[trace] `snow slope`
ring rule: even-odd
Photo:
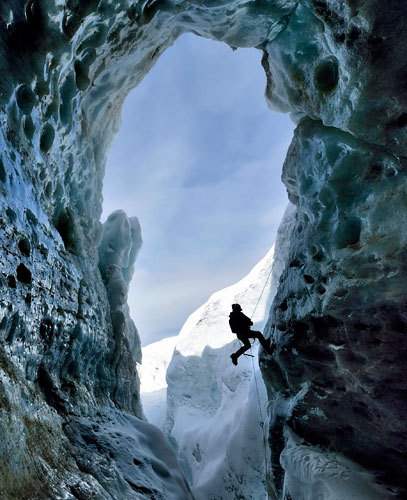
[[[144,413],[148,421],[162,429],[164,428],[166,413],[167,386],[166,375],[167,369],[172,357],[176,343],[178,337],[174,336],[153,343],[146,346],[142,349],[142,356],[143,360],[142,364],[138,369],[140,380],[140,387]]]
[[[74,486],[75,497],[64,497],[88,499],[95,498],[102,500],[115,499],[129,499],[140,500],[145,498],[157,500],[193,500],[190,489],[182,474],[173,449],[161,431],[149,423],[131,414],[107,407],[102,407],[96,415],[82,417],[74,416],[65,429],[71,441],[80,468],[88,473],[88,481],[91,480],[94,487],[99,482],[103,490],[96,496],[84,481]],[[109,494],[114,489],[114,496]]]
[[[212,295],[206,303],[190,316],[178,336],[173,357],[167,371],[168,390],[167,397],[167,420],[165,429],[177,442],[179,449],[179,460],[191,485],[193,492],[197,499],[219,499],[240,498],[261,500],[267,498],[264,482],[265,474],[265,463],[261,412],[265,417],[266,394],[257,363],[257,344],[252,351],[256,358],[242,356],[236,368],[231,362],[229,355],[240,347],[240,343],[229,329],[228,316],[232,303],[239,302],[247,315],[251,316],[265,284],[266,288],[253,317],[256,328],[263,328],[270,298],[270,283],[266,284],[271,272],[274,255],[274,246],[244,279],[236,284]],[[259,402],[257,402],[256,379],[258,386]]]
[[[277,252],[272,248],[258,264],[239,282],[215,293],[189,317],[178,336],[165,339],[143,348],[143,363],[139,371],[141,383],[141,395],[145,414],[148,420],[172,436],[177,444],[179,458],[197,500],[242,498],[259,500],[267,498],[265,482],[265,456],[269,452],[265,450],[262,424],[266,416],[266,393],[258,365],[257,355],[258,345],[253,346],[252,353],[256,358],[242,356],[237,367],[233,366],[229,356],[241,345],[229,328],[228,317],[232,303],[239,302],[250,317],[255,309],[253,318],[256,329],[263,329],[287,252],[289,229],[294,217],[294,209],[289,207],[280,228],[276,244]]]

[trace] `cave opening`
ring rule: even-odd
[[[257,483],[273,482],[282,497],[404,498],[406,489],[402,451],[406,450],[405,417],[405,248],[406,107],[404,58],[406,6],[401,0],[382,6],[379,1],[213,0],[71,0],[54,2],[5,0],[0,9],[1,55],[4,69],[0,95],[2,121],[0,175],[2,209],[1,232],[3,287],[2,302],[1,399],[4,442],[0,470],[3,497],[80,498],[133,498],[135,494],[173,499],[192,498],[184,478],[193,479],[195,498],[266,498],[253,489],[245,467],[250,461]],[[137,250],[130,245],[139,228],[121,212],[114,215],[115,225],[101,227],[101,190],[106,156],[124,98],[149,72],[150,78],[175,48],[165,50],[184,32],[224,42],[240,57],[248,46],[264,51],[263,66],[267,76],[266,99],[283,112],[292,113],[298,123],[283,169],[284,181],[297,210],[284,234],[285,253],[276,253],[285,269],[274,279],[276,296],[265,334],[277,345],[272,360],[261,352],[259,358],[269,397],[262,402],[268,414],[259,422],[249,369],[230,365],[230,340],[218,342],[231,297],[261,288],[258,277],[269,275],[257,267],[237,284],[212,295],[187,327],[194,337],[180,338],[171,360],[169,429],[147,424],[140,402],[139,377],[143,368],[137,334],[128,313],[127,288],[132,271],[131,261]],[[239,62],[244,74],[231,73],[224,54],[216,71],[205,69],[202,57],[195,49],[189,59],[178,53],[170,65],[175,76],[197,65],[205,75],[178,89],[180,99],[145,90],[147,112],[131,125],[130,147],[120,168],[109,168],[106,182],[121,179],[120,204],[105,208],[106,214],[119,207],[141,218],[145,242],[136,266],[139,270],[147,257],[160,280],[144,285],[139,273],[133,281],[134,291],[152,297],[147,323],[162,317],[168,331],[156,328],[156,339],[180,329],[167,313],[186,303],[205,282],[217,290],[228,271],[245,274],[243,258],[258,260],[252,245],[263,235],[269,247],[273,230],[267,206],[251,212],[252,203],[274,201],[270,137],[283,127],[267,125],[266,116],[242,114],[243,109],[255,110],[248,98],[256,73]],[[260,453],[259,423],[269,439],[269,469]],[[145,342],[154,340],[136,308],[131,312]],[[144,213],[150,201],[158,239],[153,239]],[[138,158],[137,178],[126,173],[132,157]],[[217,99],[209,98],[207,75],[213,75]],[[201,162],[191,123],[207,154]],[[212,103],[212,122],[205,120],[202,103]],[[117,242],[122,220],[127,224],[127,240]],[[139,205],[125,206],[126,186]],[[219,210],[229,192],[233,195],[227,211]],[[176,204],[180,189],[186,192],[185,204]],[[247,153],[252,149],[262,153],[263,162]],[[248,81],[241,97],[234,91]],[[149,146],[156,156],[142,158]],[[142,304],[131,293],[130,306]],[[142,95],[145,79],[133,95]],[[244,241],[233,239],[234,227]],[[234,135],[242,124],[247,132]],[[171,113],[162,103],[174,104]],[[197,119],[189,116],[197,106]],[[261,177],[262,164],[269,177]]]
[[[266,77],[261,64],[262,51],[254,49],[233,50],[226,44],[185,33],[162,54],[154,67],[125,100],[122,113],[122,123],[109,151],[104,182],[103,221],[113,210],[122,209],[130,216],[138,216],[142,229],[143,243],[135,265],[135,273],[130,286],[128,303],[143,345],[177,334],[188,316],[205,301],[210,294],[242,278],[270,249],[287,202],[286,190],[280,179],[282,166],[293,132],[294,125],[288,116],[269,109],[265,100]]]
[[[257,342],[248,356],[242,356],[237,367],[232,364],[230,354],[238,348],[238,342],[228,325],[229,309],[237,296],[246,313],[251,315],[256,329],[264,330],[275,284],[271,276],[274,259],[273,245],[288,202],[286,189],[280,179],[282,166],[293,134],[294,125],[288,116],[269,109],[264,95],[267,85],[261,51],[251,48],[232,50],[227,44],[185,33],[160,56],[157,63],[124,101],[121,125],[109,151],[103,189],[104,204],[102,220],[125,220],[116,210],[124,210],[129,217],[136,216],[140,222],[143,242],[135,263],[127,301],[142,343],[142,363],[138,367],[143,412],[148,421],[170,435],[179,448],[178,459],[193,492],[204,497],[229,468],[243,477],[238,493],[246,498],[249,490],[258,498],[266,498],[268,462],[265,429],[267,398],[257,359]],[[220,445],[212,429],[232,426],[239,413],[242,421],[236,431],[244,433],[245,450],[240,464],[231,464],[228,457],[236,453],[234,440],[227,439]],[[211,464],[213,455],[222,456],[223,465],[214,471]],[[200,327],[187,331],[187,339],[182,339],[190,317]],[[112,319],[115,335],[121,328],[113,312]],[[237,487],[225,480],[219,491]],[[102,274],[110,291],[111,286],[103,266]],[[198,486],[203,478],[209,486]],[[210,312],[201,316],[202,308]],[[246,460],[252,465],[245,470]],[[249,431],[244,422],[251,422]],[[190,428],[200,430],[190,434]]]

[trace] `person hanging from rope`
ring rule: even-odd
[[[253,324],[252,320],[243,313],[240,304],[232,304],[232,311],[229,315],[229,324],[232,331],[243,344],[243,346],[230,356],[234,365],[238,365],[238,358],[251,348],[250,338],[258,339],[265,351],[271,355],[273,351],[261,332],[250,330]]]

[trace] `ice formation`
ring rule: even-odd
[[[320,449],[306,445],[291,431],[287,428],[286,436],[287,438],[286,445],[280,457],[281,463],[286,472],[284,490],[283,494],[299,500],[313,500],[321,498],[329,500],[345,499],[362,500],[382,500],[389,495],[383,488],[376,484],[374,478],[363,469],[336,452],[324,452]]]
[[[126,306],[127,287],[139,240],[136,224],[119,213],[103,229],[99,221],[105,152],[117,127],[122,99],[146,74],[163,51],[184,31],[219,40],[233,47],[255,47],[263,51],[263,64],[268,80],[266,93],[270,106],[291,114],[299,124],[284,166],[283,180],[297,209],[296,222],[290,234],[287,265],[283,271],[266,330],[279,347],[273,358],[260,360],[269,400],[269,438],[274,486],[280,496],[298,497],[299,485],[319,483],[321,477],[315,467],[306,467],[306,455],[325,457],[328,464],[334,453],[356,464],[351,480],[363,486],[367,477],[386,488],[382,496],[406,497],[405,455],[407,451],[406,408],[406,220],[405,213],[407,104],[405,55],[407,7],[404,0],[59,0],[2,0],[0,7],[0,56],[2,72],[0,87],[0,222],[1,270],[0,333],[0,492],[2,498],[132,498],[165,497],[165,490],[188,499],[189,492],[169,448],[164,455],[165,468],[151,457],[158,451],[150,442],[140,406],[137,371],[138,337]],[[129,427],[122,425],[116,440],[109,427],[113,420],[119,425],[122,420],[132,422],[134,446],[144,452],[130,464],[115,450]],[[304,460],[290,461],[289,432],[300,440]],[[317,490],[320,499],[344,498],[343,487]],[[91,422],[101,430],[88,429]]]

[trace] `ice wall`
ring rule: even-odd
[[[263,63],[268,79],[267,96],[271,105],[292,114],[299,124],[285,165],[283,178],[297,211],[297,223],[291,238],[289,263],[282,278],[267,330],[279,346],[274,360],[264,359],[263,372],[271,401],[288,402],[270,406],[270,438],[276,487],[282,492],[294,483],[284,479],[287,461],[279,461],[287,441],[283,430],[288,427],[306,444],[340,452],[374,474],[383,484],[406,491],[404,468],[407,438],[403,424],[407,412],[406,403],[405,226],[406,80],[405,55],[406,7],[404,0],[150,0],[3,0],[0,5],[0,58],[2,74],[0,85],[0,249],[1,253],[0,348],[0,477],[2,498],[38,498],[129,497],[151,497],[151,478],[155,477],[159,495],[162,468],[153,465],[152,450],[132,463],[137,480],[125,480],[122,462],[81,424],[83,418],[94,421],[99,413],[107,419],[128,415],[141,418],[136,369],[138,336],[126,313],[125,297],[111,288],[119,284],[125,292],[128,269],[121,257],[106,260],[121,267],[112,273],[99,266],[101,195],[105,151],[118,124],[120,106],[127,92],[141,80],[165,48],[186,30],[235,46],[256,47],[264,51]],[[120,483],[104,480],[113,469]],[[298,401],[290,415],[280,409]],[[298,476],[305,481],[317,480],[316,476]]]
[[[404,359],[406,354],[406,321],[404,292],[406,235],[404,206],[406,180],[405,149],[405,115],[407,95],[401,82],[406,74],[401,54],[405,48],[405,6],[400,2],[300,2],[285,31],[266,50],[265,66],[270,76],[268,98],[277,106],[293,112],[299,121],[283,170],[283,179],[292,202],[298,207],[297,223],[292,235],[289,262],[283,273],[267,330],[280,347],[275,359],[287,378],[286,388],[277,389],[266,363],[263,372],[268,382],[270,399],[278,400],[278,394],[289,400],[306,385],[308,391],[287,418],[280,404],[271,405],[272,420],[271,435],[280,434],[288,417],[291,429],[308,443],[341,453],[369,470],[379,482],[401,489],[398,494],[402,499],[406,486],[404,472],[407,441],[402,428],[407,409]],[[272,442],[275,475],[283,486],[286,463],[279,458],[285,443]],[[375,498],[365,495],[355,493],[355,498]],[[391,494],[381,492],[383,499]]]

